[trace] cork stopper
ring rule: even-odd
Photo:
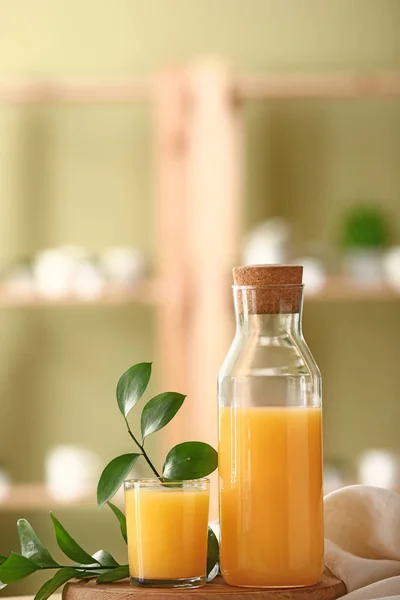
[[[233,280],[235,285],[242,286],[258,286],[281,285],[302,285],[303,266],[299,265],[281,265],[262,265],[240,266],[233,268]]]
[[[302,281],[303,267],[299,265],[253,265],[249,266],[238,266],[233,269],[233,280],[235,286],[244,286],[236,291],[238,312],[247,312],[251,314],[281,314],[296,313],[300,311],[302,294]]]

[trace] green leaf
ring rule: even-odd
[[[97,502],[99,509],[110,500],[116,493],[130,472],[140,454],[135,453],[122,455],[114,459],[106,466],[101,475],[98,483],[97,492]]]
[[[7,557],[5,556],[0,556],[0,565],[2,565],[7,559]],[[7,585],[8,584],[2,583],[0,580],[0,590],[6,587]]]
[[[0,565],[4,564],[2,563],[7,561],[7,556],[0,556]],[[7,584],[0,581],[0,590],[1,590],[6,587],[7,587]]]
[[[124,565],[109,571],[98,577],[97,583],[104,583],[117,581],[129,577],[129,565]]]
[[[107,503],[110,508],[119,521],[121,533],[121,534],[127,544],[127,531],[126,518],[125,516],[119,508],[110,502]]]
[[[69,580],[79,576],[80,572],[76,569],[71,567],[66,567],[68,568],[63,568],[56,572],[54,576],[49,580],[40,588],[35,597],[34,600],[47,600],[55,591]]]
[[[169,423],[176,414],[182,405],[186,397],[185,395],[173,392],[167,392],[160,394],[150,400],[143,409],[141,417],[141,430],[143,441],[146,436],[159,430]]]
[[[211,527],[208,527],[208,538],[207,561],[207,581],[212,581],[218,573],[219,551],[219,544],[218,540]]]
[[[94,579],[98,577],[100,575],[108,571],[108,569],[102,569],[100,568],[95,570],[85,571],[79,572],[81,573],[75,577],[78,579]]]
[[[10,584],[16,582],[25,578],[41,568],[28,558],[16,553],[12,552],[10,556],[4,561],[0,567],[0,581],[4,584]]]
[[[112,555],[107,551],[103,550],[98,550],[93,556],[93,557],[97,563],[104,567],[111,568],[118,567],[119,565]]]
[[[124,417],[126,418],[131,410],[142,396],[147,387],[151,374],[152,363],[140,363],[129,368],[120,378],[117,385],[117,402],[120,410]]]
[[[59,566],[57,562],[55,562],[48,550],[42,543],[34,530],[30,524],[26,519],[20,519],[17,523],[18,534],[21,546],[21,554],[27,558],[31,559],[34,562],[41,567],[53,567],[57,568]]]
[[[204,477],[211,473],[217,468],[218,458],[216,450],[208,444],[201,442],[193,441],[195,442],[185,442],[177,445],[170,450],[166,458],[163,468],[163,478],[170,480],[183,480],[194,479]]]
[[[84,550],[71,536],[52,513],[50,515],[53,522],[57,543],[60,548],[67,557],[76,562],[85,565],[93,564],[93,557]]]

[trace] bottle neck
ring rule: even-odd
[[[303,290],[303,285],[272,285],[270,286],[233,286],[237,331],[241,335],[257,335],[271,338],[290,335],[301,335],[302,294]]]
[[[236,322],[237,332],[241,335],[255,335],[259,337],[266,337],[271,338],[285,336],[289,334],[293,336],[301,335],[302,331],[301,320],[301,313],[277,314],[251,314],[242,312],[236,315]]]

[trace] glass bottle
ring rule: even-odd
[[[251,587],[293,587],[313,585],[321,579],[323,571],[323,529],[321,375],[302,335],[301,322],[302,294],[302,266],[261,265],[246,267],[237,267],[233,270],[234,284],[233,289],[236,318],[236,333],[218,378],[219,423],[220,526],[221,530],[220,565],[225,581],[231,585]]]

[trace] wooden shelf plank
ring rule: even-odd
[[[255,100],[309,98],[395,97],[400,95],[400,71],[396,70],[389,71],[379,70],[371,72],[291,73],[240,75],[235,77],[232,90],[233,98],[240,101]],[[116,79],[94,78],[82,79],[76,78],[42,81],[7,80],[0,81],[0,103],[13,104],[54,103],[117,103],[150,102],[154,99],[154,81],[150,78],[133,78]]]
[[[97,510],[96,493],[96,489],[89,489],[78,498],[74,500],[61,500],[53,497],[49,492],[44,484],[40,483],[21,483],[12,485],[10,491],[4,498],[0,499],[0,513],[4,512],[35,511],[49,511],[54,509],[75,510]],[[123,492],[119,491],[112,502],[123,509]]]
[[[49,510],[62,507],[67,509],[88,508],[96,509],[95,491],[90,491],[75,501],[62,501],[55,499],[49,494],[44,485],[40,484],[16,484],[11,487],[10,491],[4,498],[0,500],[0,512],[11,512],[25,510]]]
[[[130,287],[120,286],[108,286],[100,296],[93,300],[87,300],[74,296],[68,296],[56,299],[45,298],[37,294],[25,295],[13,294],[0,286],[0,308],[59,307],[97,307],[130,306],[136,304],[150,305],[157,306],[163,303],[165,298],[165,286],[156,280],[150,280],[139,285]],[[323,288],[313,293],[306,292],[305,297],[306,301],[319,302],[395,302],[400,301],[400,292],[385,284],[361,284],[343,277],[329,277]]]
[[[162,286],[160,282],[156,280],[149,280],[140,284],[133,286],[122,286],[108,285],[99,297],[92,300],[83,299],[77,296],[68,296],[52,299],[41,296],[35,293],[23,295],[12,293],[5,287],[0,287],[0,308],[23,307],[87,307],[128,306],[136,303],[148,305],[158,305],[163,301]]]
[[[314,293],[305,293],[305,302],[396,302],[400,302],[400,292],[383,283],[381,284],[361,283],[341,277],[330,277],[327,281],[323,288]]]
[[[240,75],[236,77],[233,86],[233,96],[235,100],[242,101],[252,100],[259,101],[274,99],[316,99],[321,98],[330,99],[372,97],[400,97],[400,71],[376,71],[367,73],[350,72],[314,73],[284,73],[257,75]]]
[[[24,104],[60,102],[65,103],[117,103],[150,102],[153,97],[153,87],[151,79],[141,78],[99,79],[68,79],[44,81],[0,81],[0,102],[8,104]]]

